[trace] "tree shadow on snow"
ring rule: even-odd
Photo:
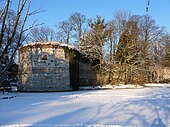
[[[166,127],[166,126],[159,117],[158,119],[155,119],[152,124],[151,127]]]
[[[170,100],[169,95],[170,97],[170,92],[166,89],[160,89],[159,92],[154,92],[151,94],[145,96],[147,97],[142,98],[128,99],[128,98],[123,101],[114,104],[111,102],[115,99],[107,101],[100,104],[97,104],[90,107],[85,106],[81,106],[83,107],[76,110],[70,111],[70,112],[66,114],[62,114],[59,116],[54,116],[51,118],[39,122],[38,124],[43,124],[48,122],[63,123],[70,123],[74,121],[75,122],[90,124],[94,124],[98,123],[107,125],[111,125],[132,126],[140,126],[155,127],[159,126],[160,127],[166,127],[169,123],[168,124],[170,117],[170,108],[169,103],[170,105]],[[69,104],[68,107],[70,106]]]
[[[117,103],[114,105],[109,105],[113,102],[108,102],[102,105],[98,106],[96,106],[98,109],[98,111],[95,118],[90,120],[90,122],[94,123],[98,122],[106,124],[120,125],[123,126],[137,126],[158,127],[155,125],[159,125],[161,127],[165,127],[169,125],[170,123],[170,100],[169,95],[170,97],[170,91],[167,89],[159,89],[159,92],[154,92],[153,90],[153,93],[148,95],[144,95],[147,96],[144,98],[128,99],[123,102]],[[107,107],[107,110],[102,110],[102,108],[104,108]],[[113,101],[115,100],[110,100]]]
[[[93,103],[93,97],[89,98],[92,100],[81,100],[81,102],[80,103],[79,97],[81,94],[81,97],[89,94],[87,93],[92,91],[80,92],[79,91],[70,93],[70,91],[67,95],[63,96],[61,92],[58,97],[57,99],[59,102],[63,99],[64,99],[63,103],[66,103],[63,108],[62,105],[60,107],[56,106],[56,111],[54,114],[44,119],[41,119],[35,123],[33,124],[37,125],[50,124],[50,123],[54,124],[58,124],[62,123],[67,124],[79,123],[90,124],[98,124],[113,125],[128,126],[151,127],[165,127],[169,125],[167,124],[170,124],[170,93],[169,89],[163,89],[159,88],[161,89],[156,89],[156,91],[155,92],[153,88],[153,92],[147,95],[144,95],[144,97],[139,97],[139,95],[136,95],[136,98],[128,98],[120,96],[104,100],[100,103],[96,102]],[[66,102],[69,100],[70,96],[74,97],[73,102],[69,103]],[[60,109],[65,109],[67,110],[63,112],[65,113],[61,113]],[[51,110],[50,108],[48,111],[52,110],[53,111],[55,107],[54,105]],[[120,97],[124,101],[118,101]],[[38,106],[42,106],[40,105],[36,105],[38,110]],[[84,104],[86,103],[90,103],[88,105]],[[56,113],[59,111],[60,111],[60,113]],[[101,96],[99,96],[99,100]]]

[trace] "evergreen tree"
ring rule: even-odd
[[[140,63],[141,61],[140,55],[139,40],[138,42],[139,34],[139,29],[136,22],[133,20],[129,20],[126,24],[125,30],[122,33],[119,40],[116,52],[114,57],[115,63],[119,66],[118,75],[118,82],[122,82],[122,81],[126,83],[132,82],[133,79],[132,74],[133,69],[134,71],[134,66]]]
[[[107,29],[107,23],[105,23],[105,19],[99,16],[97,16],[95,20],[89,20],[89,23],[90,31],[87,32],[82,39],[80,45],[80,51],[87,57],[93,60],[99,60],[99,64],[98,64],[94,67],[98,68],[98,71],[100,75],[100,85],[102,85],[103,81],[103,66],[104,62],[103,55],[103,47],[106,40],[108,34]]]

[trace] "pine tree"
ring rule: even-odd
[[[132,72],[134,70],[134,66],[140,63],[141,61],[140,55],[139,40],[138,42],[139,34],[138,27],[135,21],[131,20],[129,20],[126,24],[125,30],[122,33],[119,40],[116,52],[114,57],[115,63],[119,66],[118,75],[118,82],[123,82],[127,83],[132,82],[133,79]]]
[[[103,55],[103,47],[107,37],[108,32],[107,31],[107,24],[105,23],[105,19],[99,16],[97,16],[95,20],[89,20],[89,23],[90,31],[87,32],[81,40],[80,47],[80,52],[81,50],[82,54],[85,54],[85,56],[93,60],[99,60],[99,64],[98,64],[94,67],[97,68],[98,72],[100,76],[100,85],[104,84],[103,83],[103,66],[104,62]]]

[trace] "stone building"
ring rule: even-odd
[[[99,76],[95,70],[94,71],[94,66],[97,62],[98,61],[93,61],[84,56],[82,55],[84,54],[80,54],[79,61],[79,86],[81,87],[88,86],[92,86],[94,87],[99,85]]]
[[[37,43],[32,43],[22,46],[19,50],[19,64],[18,79],[21,84],[23,84],[17,88],[21,91],[60,91],[77,90],[82,86],[94,86],[99,85],[99,77],[97,73],[92,69],[95,63],[94,63],[87,58],[82,55],[75,47],[69,45],[52,42],[44,43],[46,42],[35,42]],[[159,67],[150,67],[146,76],[146,82],[150,83],[155,82],[157,83],[162,82],[170,82],[170,68],[166,67],[163,68]],[[104,78],[107,79],[107,77]]]
[[[77,73],[72,74],[72,72],[75,72],[78,67],[78,52],[75,47],[69,46],[65,44],[60,44],[55,42],[45,43],[40,43],[36,42],[36,43],[27,44],[19,49],[19,80],[22,84],[22,87],[19,88],[19,90],[24,91],[58,91],[73,90],[77,90],[78,88],[78,70]]]
[[[96,73],[91,69],[91,65],[90,63],[83,60],[81,60],[79,51],[74,47],[69,45],[56,43],[57,42],[50,42],[46,43],[36,42],[37,43],[32,43],[25,45],[19,49],[19,81],[22,85],[19,88],[20,91],[61,91],[74,90],[78,90],[80,85],[87,86],[97,84],[97,80]]]
[[[156,70],[157,82],[164,83],[170,83],[170,67],[162,67]]]

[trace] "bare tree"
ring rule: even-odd
[[[139,33],[139,29],[135,21],[134,20],[130,20],[126,23],[126,27],[125,31],[122,34],[119,40],[119,41],[116,53],[114,57],[115,63],[119,66],[118,77],[118,82],[121,81],[127,83],[132,81],[131,70],[133,69],[133,65],[136,65],[140,63],[140,52],[138,47],[139,43],[138,44]],[[132,66],[129,66],[130,65]]]
[[[117,42],[118,41],[126,26],[126,22],[128,21],[131,16],[131,13],[127,11],[123,10],[119,10],[115,12],[114,15],[114,23],[116,28],[115,28],[117,32],[117,40],[118,38]]]
[[[165,30],[164,28],[157,25],[155,20],[152,19],[151,16],[147,15],[143,15],[145,16],[141,16],[140,21],[140,26],[141,32],[140,36],[142,51],[142,59],[143,63],[142,66],[144,75],[143,79],[145,80],[145,83],[148,79],[148,75],[146,74],[151,72],[148,72],[148,71],[151,66],[155,68],[157,68],[159,65],[161,61],[158,51],[159,51],[160,46],[159,46],[161,39],[165,32]]]
[[[71,36],[72,27],[70,21],[64,21],[60,22],[57,26],[56,24],[57,31],[56,35],[57,33],[57,40],[62,42],[66,42],[68,45],[70,42],[70,41],[72,34]]]
[[[55,35],[55,31],[49,27],[47,26],[41,26],[39,27],[38,27],[31,29],[29,36],[28,41],[54,41],[56,39]]]
[[[11,12],[10,6],[11,8],[11,0],[6,0],[1,2],[4,2],[4,6],[0,12],[0,81],[1,79],[1,82],[4,77],[4,75],[8,73],[8,70],[10,66],[13,62],[14,61],[14,57],[18,49],[22,44],[24,42],[28,35],[28,31],[32,28],[37,25],[35,22],[30,27],[25,29],[25,24],[28,18],[33,15],[39,13],[39,11],[37,10],[30,12],[30,8],[31,2],[30,2],[27,0],[18,0],[18,4],[16,12],[12,11]]]
[[[59,22],[60,23],[56,24],[57,31],[56,34],[57,40],[61,42],[71,43],[76,45],[78,41],[78,44],[83,34],[84,30],[84,25],[86,22],[86,16],[81,14],[77,12],[76,12],[74,13],[70,16],[68,20]]]
[[[115,53],[115,49],[116,43],[115,45],[116,41],[116,27],[114,21],[110,21],[109,23],[108,21],[107,30],[107,40],[104,46],[104,52],[105,56],[104,54],[105,58],[104,56],[105,62],[105,73],[109,74],[108,75],[108,83],[111,83],[113,75],[113,71],[114,73],[113,68],[114,61],[113,57]]]
[[[77,12],[76,12],[70,16],[69,20],[71,24],[73,31],[74,32],[75,32],[74,36],[77,42],[79,43],[80,40],[82,36],[83,32],[83,26],[86,22],[86,16],[81,14]]]

